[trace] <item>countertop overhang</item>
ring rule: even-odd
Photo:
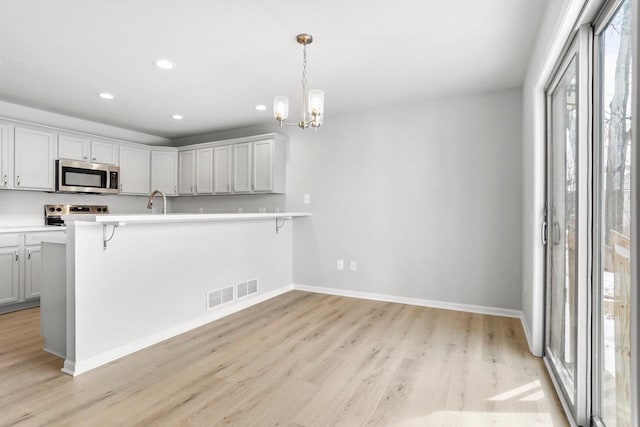
[[[225,221],[250,220],[279,219],[291,219],[297,217],[309,217],[312,213],[304,212],[284,212],[280,213],[180,213],[158,214],[124,214],[116,215],[112,214],[104,215],[63,215],[62,219],[67,223],[71,222],[78,223],[115,224],[138,224],[161,223],[198,222]]]

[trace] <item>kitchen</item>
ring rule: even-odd
[[[290,0],[274,5],[256,1],[222,4],[198,1],[93,2],[28,0],[3,3],[0,18],[0,349],[0,386],[0,425],[22,422],[37,424],[288,424],[475,425],[566,425],[568,411],[544,365],[544,280],[537,269],[541,218],[540,175],[545,132],[539,129],[545,87],[584,2],[593,10],[611,2],[574,0],[465,2],[456,6],[432,2],[299,4]]]

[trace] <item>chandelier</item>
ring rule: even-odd
[[[309,90],[307,95],[307,60],[306,47],[313,42],[313,37],[309,34],[304,33],[296,35],[296,39],[298,43],[303,45],[303,68],[301,84],[302,84],[302,113],[301,120],[297,123],[285,123],[284,121],[288,118],[289,108],[289,98],[284,96],[278,96],[274,97],[274,118],[278,121],[280,126],[287,125],[296,125],[303,129],[311,127],[316,131],[322,124],[323,120],[324,98],[324,92],[321,90]]]

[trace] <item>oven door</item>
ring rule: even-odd
[[[56,171],[56,191],[61,192],[90,193],[119,193],[118,188],[111,189],[109,184],[110,176],[110,172],[113,167],[109,165],[97,164],[68,160],[57,160]]]

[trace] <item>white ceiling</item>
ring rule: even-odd
[[[0,96],[1,100],[171,138],[271,122],[273,95],[285,95],[291,98],[291,118],[298,119],[302,49],[295,41],[296,33],[311,32],[315,40],[308,50],[310,88],[326,90],[325,127],[331,124],[331,116],[340,112],[422,99],[516,87],[521,85],[546,0],[395,0],[365,0],[280,1],[248,0],[226,1],[203,0],[2,0],[0,19]],[[173,71],[163,71],[153,65],[154,58],[169,58],[177,64]],[[95,96],[99,92],[112,92],[117,99],[108,102]],[[255,104],[267,104],[267,112],[255,111]],[[169,118],[175,112],[186,117],[181,122]]]

